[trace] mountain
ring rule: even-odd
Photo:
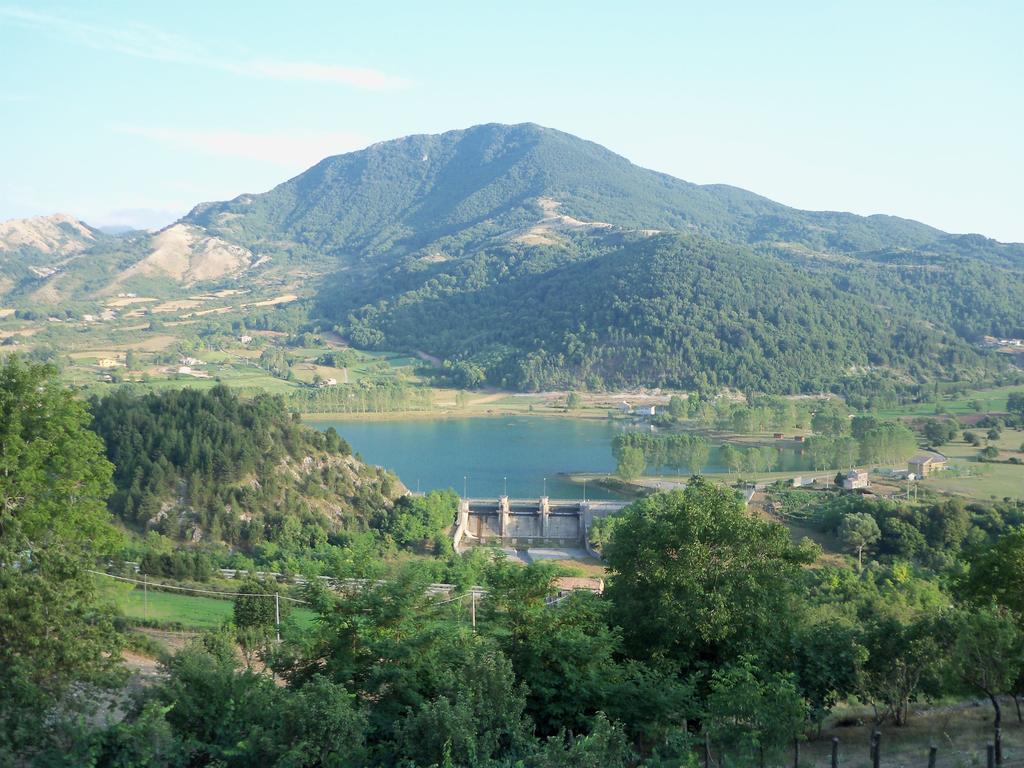
[[[327,158],[307,171],[263,194],[240,196],[229,202],[199,204],[184,220],[261,252],[281,251],[336,258],[394,257],[437,246],[461,247],[538,222],[556,201],[559,214],[579,220],[606,223],[622,228],[701,233],[724,241],[838,252],[859,252],[893,248],[955,250],[961,238],[913,221],[890,216],[859,216],[847,213],[799,211],[733,186],[697,185],[639,167],[599,145],[556,130],[531,124],[511,125],[490,124],[437,135],[417,135],[376,144],[364,150]],[[1015,259],[1024,258],[1024,246],[1011,248]],[[993,240],[973,246],[999,251]]]
[[[482,125],[436,136],[413,136],[330,158],[264,194],[198,206],[184,220],[268,258],[322,264],[320,306],[361,347],[424,349],[470,369],[462,384],[481,379],[514,388],[725,385],[782,391],[818,390],[852,374],[874,371],[905,378],[984,375],[991,363],[974,344],[985,334],[1010,335],[1022,332],[1024,248],[974,236],[957,236],[898,217],[796,210],[732,186],[693,184],[636,166],[602,147],[558,131],[530,125]]]
[[[100,235],[99,231],[67,214],[57,214],[50,216],[11,220],[0,223],[0,254],[8,254],[16,252],[33,252],[46,257],[60,257],[79,252],[93,245]]]
[[[86,294],[155,279],[176,287],[291,279],[316,295],[318,311],[358,346],[425,351],[449,360],[456,384],[471,385],[483,380],[513,388],[723,385],[777,391],[816,389],[859,374],[885,375],[898,381],[988,377],[999,364],[977,344],[984,334],[1024,337],[1024,247],[972,235],[954,235],[899,217],[798,210],[731,186],[694,184],[636,166],[597,144],[538,125],[487,125],[436,135],[409,136],[327,159],[267,192],[196,206],[184,219],[155,235],[126,234],[108,254],[89,263],[90,279],[59,277]]]

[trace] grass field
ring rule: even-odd
[[[233,604],[230,600],[149,589],[146,593],[140,589],[125,589],[119,587],[110,591],[119,609],[128,618],[168,624],[175,624],[187,629],[214,630],[232,618]],[[290,617],[300,628],[312,627],[316,619],[315,612],[301,606],[295,606]]]
[[[950,459],[951,469],[936,474],[923,481],[923,486],[934,490],[958,494],[981,500],[1009,497],[1024,498],[1024,466],[998,463],[984,463],[976,460],[980,449],[959,441],[942,446],[939,450]],[[1024,440],[1024,431],[1014,430],[1005,430],[1001,438],[996,444],[1003,453],[1004,458],[1016,456],[1024,460],[1024,454],[1018,450]]]
[[[1007,398],[1010,393],[1024,391],[1020,385],[985,389],[971,390],[964,395],[950,398],[944,397],[937,403],[923,403],[911,404],[880,411],[878,415],[884,418],[892,418],[904,416],[928,416],[935,415],[937,411],[936,406],[940,405],[944,412],[956,415],[991,412],[1006,412]],[[974,407],[973,403],[977,403],[981,410]]]

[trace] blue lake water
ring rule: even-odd
[[[323,430],[332,425],[366,461],[395,471],[408,488],[415,490],[452,488],[461,494],[465,484],[472,497],[498,497],[507,486],[509,496],[524,498],[540,497],[545,487],[552,498],[578,498],[582,496],[582,486],[570,482],[565,474],[577,472],[611,472],[616,468],[610,444],[619,427],[608,421],[530,417],[473,418],[406,421],[378,421],[313,420],[310,425]],[[610,493],[588,484],[587,498],[611,498]]]
[[[540,497],[545,488],[551,498],[582,498],[583,488],[565,476],[574,473],[608,473],[616,470],[611,448],[612,438],[623,429],[634,428],[614,421],[530,417],[471,417],[463,418],[406,421],[310,420],[310,425],[323,430],[333,426],[367,462],[394,470],[410,490],[454,489],[461,494],[465,488],[472,497],[497,497],[506,489],[511,497],[526,498]],[[800,453],[788,448],[779,451],[777,469],[798,470],[807,468]],[[717,447],[711,451],[704,473],[724,472]],[[614,493],[589,484],[586,491],[588,499],[614,498]]]

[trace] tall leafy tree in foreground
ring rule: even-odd
[[[801,736],[806,722],[807,706],[799,692],[792,675],[777,673],[765,674],[750,657],[744,656],[735,663],[715,670],[711,675],[710,692],[706,700],[703,716],[705,730],[712,742],[734,759],[739,759],[739,764],[751,764],[756,759],[757,764],[764,768],[766,753],[771,755]]]
[[[0,753],[38,755],[49,749],[67,750],[68,746],[59,742],[61,729],[55,726],[76,709],[76,704],[94,699],[88,688],[114,682],[120,657],[118,637],[109,611],[99,600],[93,579],[84,571],[97,553],[112,551],[117,536],[109,521],[106,500],[111,491],[111,468],[98,437],[88,430],[89,415],[84,405],[58,384],[53,366],[26,363],[15,357],[0,363],[0,692]]]
[[[685,490],[650,497],[634,504],[616,527],[615,534],[604,553],[612,574],[606,595],[613,602],[615,622],[623,628],[626,648],[637,658],[669,659],[686,666],[712,665],[747,654],[769,659],[787,642],[797,616],[802,567],[814,557],[810,547],[793,544],[785,527],[748,516],[742,500],[732,490],[719,488],[696,476]]]
[[[949,674],[969,691],[982,693],[991,701],[994,712],[994,738],[997,756],[1001,763],[1001,735],[1002,713],[1000,697],[1012,692],[1024,665],[1024,638],[1010,614],[1003,609],[993,605],[974,609],[962,610],[953,618],[954,636],[950,661]]]

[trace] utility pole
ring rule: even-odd
[[[280,632],[280,612],[279,593],[275,592],[274,594],[275,602],[275,621],[276,639],[277,643],[281,643]]]
[[[587,481],[585,477],[583,480],[583,502],[586,503],[586,483]]]
[[[143,574],[144,578],[143,580],[144,588],[144,619],[148,621],[148,576],[145,574]]]
[[[507,497],[507,476],[503,476],[503,496]]]
[[[543,480],[543,496],[547,497],[546,486],[546,477],[544,477]]]
[[[464,475],[464,489],[463,498],[466,499],[468,498],[468,476]]]
[[[471,620],[472,626],[474,633],[476,630],[476,592],[474,588],[471,592]]]

